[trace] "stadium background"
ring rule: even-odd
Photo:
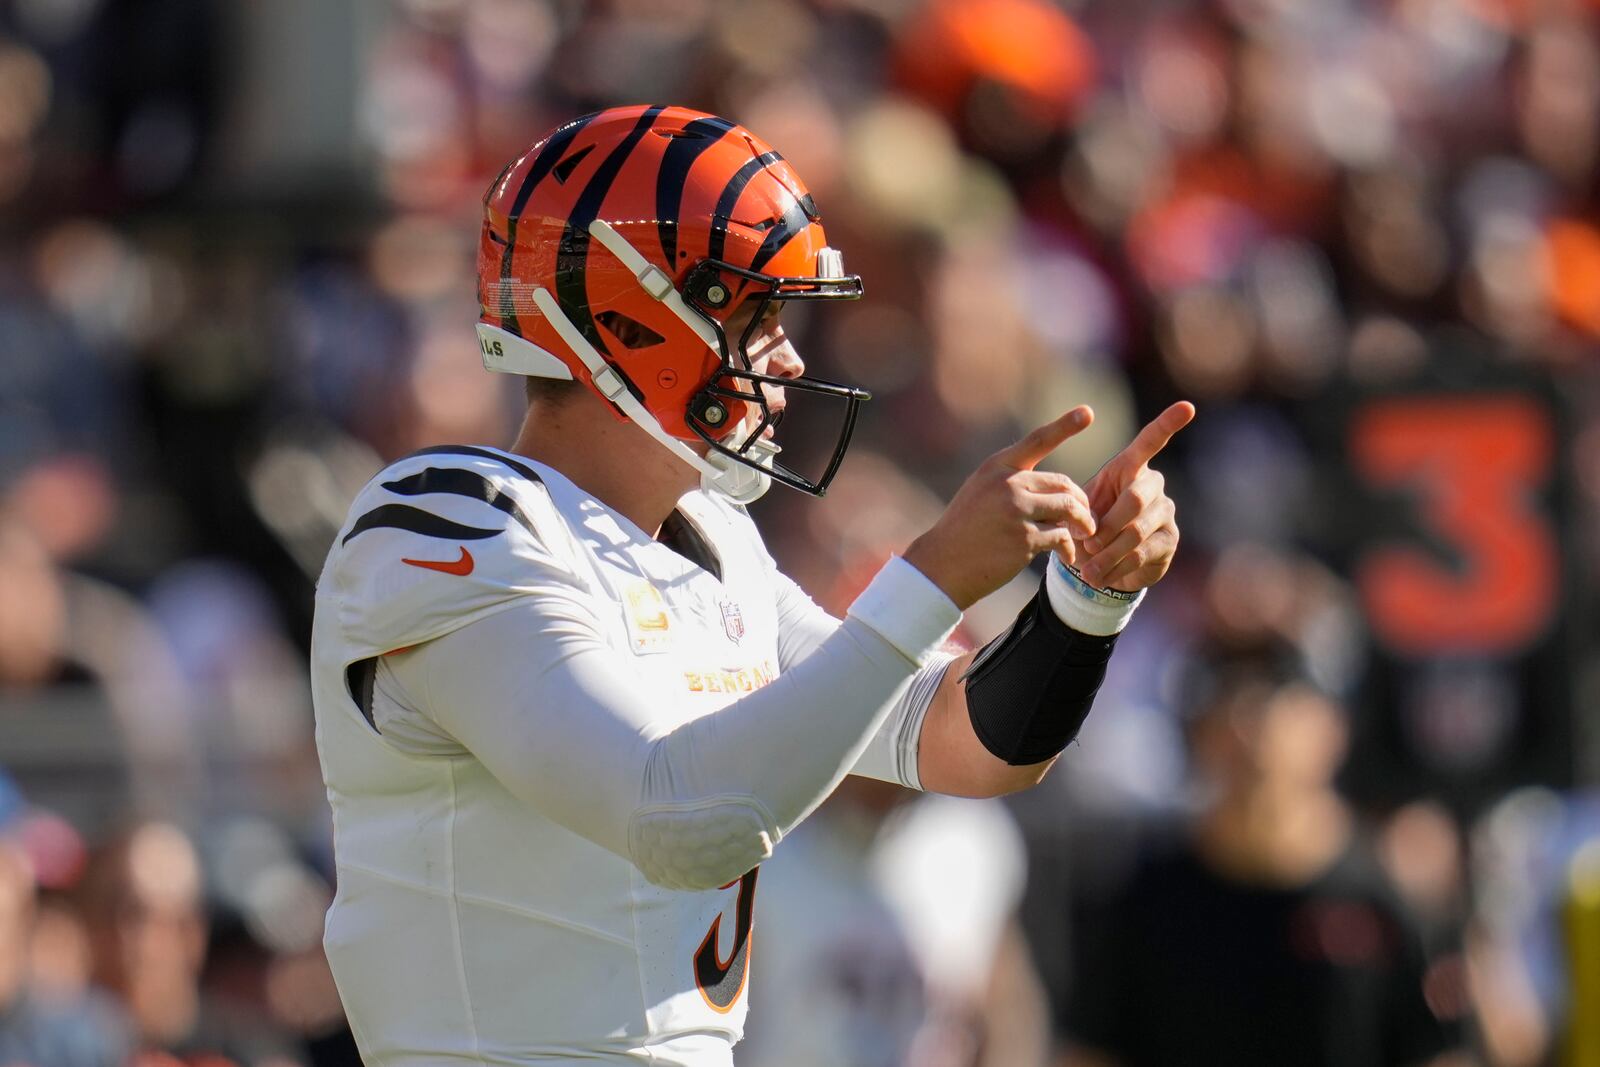
[[[872,924],[898,926],[911,992],[873,999],[838,976],[772,972],[790,1031],[840,1034],[833,1062],[1039,1064],[1069,1035],[1076,944],[1118,893],[1143,846],[1197,802],[1183,731],[1208,655],[1252,644],[1295,649],[1306,674],[1342,703],[1352,743],[1339,786],[1433,947],[1429,1002],[1460,1031],[1470,1063],[1600,1063],[1600,744],[1593,603],[1600,485],[1600,47],[1596,5],[1575,0],[1081,0],[614,0],[273,0],[5,0],[0,12],[0,816],[1,1059],[22,1062],[17,1004],[33,1003],[64,1063],[114,1062],[130,1041],[149,1063],[353,1063],[317,941],[332,872],[305,673],[312,581],[350,496],[387,459],[438,441],[509,442],[519,411],[516,384],[482,373],[474,346],[473,258],[481,193],[498,169],[557,121],[610,103],[678,102],[741,120],[781,150],[805,177],[868,299],[789,320],[812,370],[875,392],[836,488],[820,502],[778,489],[756,508],[781,564],[833,611],[922,527],[981,457],[1074,402],[1093,403],[1099,419],[1060,459],[1082,478],[1170,399],[1192,398],[1202,414],[1163,459],[1185,536],[1178,563],[1126,634],[1090,727],[1045,787],[1008,805],[926,812],[927,833],[869,789],[824,810],[809,872],[841,871]],[[1005,624],[1031,577],[973,614],[963,636],[981,642]],[[781,928],[780,901],[807,896],[774,887],[756,929]],[[835,978],[855,994],[825,1004],[815,985]]]

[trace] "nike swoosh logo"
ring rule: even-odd
[[[460,550],[460,558],[455,561],[444,561],[418,560],[403,558],[401,562],[417,567],[459,576],[466,576],[474,570],[474,560],[467,548],[463,545]]]

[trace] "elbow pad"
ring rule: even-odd
[[[976,736],[993,755],[1016,767],[1042,763],[1060,753],[1080,730],[1103,679],[1117,637],[1088,635],[1072,629],[1058,617],[1042,587],[1007,631],[983,648],[963,675],[968,711]]]
[[[715,797],[687,804],[659,805],[639,810],[629,822],[629,847],[633,863],[650,883],[672,890],[699,891],[718,888],[739,878],[771,855],[777,834],[764,808],[753,797]]]

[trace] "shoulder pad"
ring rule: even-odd
[[[378,655],[436,638],[499,609],[518,596],[552,584],[584,587],[579,549],[534,468],[488,449],[449,446],[424,450],[393,463],[372,479],[356,497],[323,571],[320,591],[336,600],[346,637],[365,655]]]

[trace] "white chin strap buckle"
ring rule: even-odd
[[[771,484],[771,477],[762,470],[736,461],[712,449],[704,459],[715,471],[702,471],[701,485],[703,490],[716,493],[739,505],[746,505],[758,499],[767,492]],[[769,468],[781,448],[766,438],[759,438],[750,444],[745,455],[762,468]]]

